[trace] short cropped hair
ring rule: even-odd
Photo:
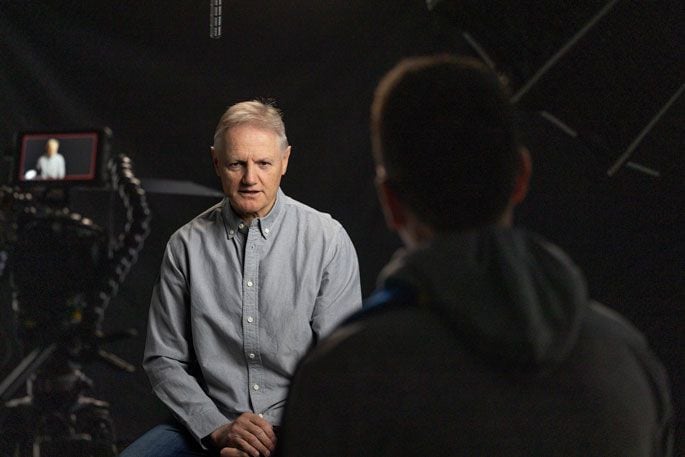
[[[507,206],[512,192],[518,165],[518,148],[513,118],[513,110],[507,93],[496,74],[474,59],[442,55],[405,59],[395,66],[382,80],[376,90],[371,110],[371,132],[375,162],[385,168],[388,185],[394,189],[404,204],[433,229],[440,231],[468,229],[494,223],[500,218]]]
[[[260,100],[252,100],[235,104],[229,107],[220,119],[215,131],[214,140],[214,147],[218,150],[223,150],[225,146],[225,133],[231,128],[239,125],[248,124],[269,130],[278,135],[283,151],[288,147],[288,143],[281,111],[271,103],[264,102]]]

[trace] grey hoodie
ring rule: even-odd
[[[453,234],[439,238],[428,246],[410,253],[400,250],[380,274],[380,283],[389,288],[401,284],[415,290],[423,306],[428,306],[450,324],[465,342],[478,341],[473,349],[498,362],[530,367],[554,364],[562,360],[574,345],[580,323],[588,303],[587,290],[584,278],[576,266],[560,249],[538,237],[520,231],[490,227],[482,231]]]
[[[589,299],[582,274],[561,250],[536,236],[517,230],[489,227],[480,231],[444,235],[421,248],[397,254],[380,276],[379,290],[364,303],[366,308],[317,345],[302,362],[291,384],[281,441],[283,456],[412,456],[435,455],[464,456],[497,455],[516,456],[639,457],[672,455],[673,417],[666,373],[639,331],[618,314]]]

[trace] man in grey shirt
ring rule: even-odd
[[[59,146],[59,141],[53,137],[46,142],[45,149],[45,153],[37,160],[36,168],[40,174],[40,179],[63,179],[65,176],[65,157],[58,152]]]
[[[289,383],[296,364],[305,351],[349,314],[361,308],[358,262],[354,248],[344,228],[334,219],[286,196],[278,187],[287,167],[291,150],[279,110],[256,100],[230,106],[218,124],[211,153],[215,171],[221,180],[226,198],[179,229],[169,240],[151,302],[144,365],[156,395],[167,405],[179,423],[157,426],[127,448],[125,456],[154,456],[207,455],[212,450],[219,450],[222,456],[240,455],[267,456],[275,450],[276,438],[273,427],[279,424]]]

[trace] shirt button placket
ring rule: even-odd
[[[259,261],[258,256],[259,249],[253,248],[259,241],[259,232],[256,225],[249,228],[246,244],[250,248],[245,251],[243,309],[244,348],[247,359],[248,381],[251,402],[257,410],[261,408],[259,398],[263,388],[261,362],[258,356],[259,351],[258,340],[258,287],[257,282]]]

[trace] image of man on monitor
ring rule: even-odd
[[[36,164],[36,170],[40,179],[63,179],[65,176],[65,161],[63,156],[58,151],[60,142],[56,139],[52,138],[45,143],[45,151],[43,155],[41,155]]]

